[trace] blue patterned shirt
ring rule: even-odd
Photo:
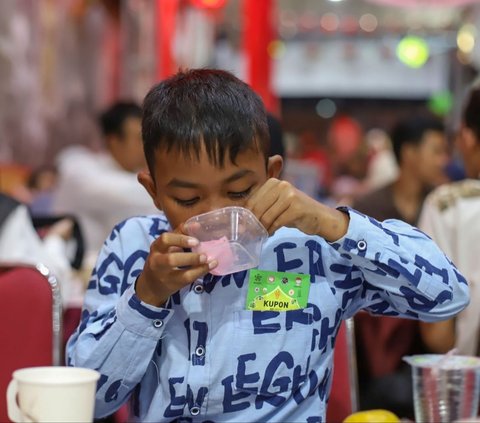
[[[262,250],[259,269],[309,274],[311,283],[307,308],[282,312],[246,310],[248,271],[225,276],[208,275],[172,295],[164,308],[158,308],[141,302],[135,294],[134,283],[141,271],[153,240],[170,227],[164,215],[131,218],[117,226],[104,244],[87,291],[80,325],[67,345],[68,365],[97,369],[101,374],[97,389],[95,415],[101,417],[113,413],[131,396],[133,413],[138,421],[177,422],[323,422],[331,383],[333,347],[340,322],[362,308],[377,314],[435,321],[455,315],[468,304],[468,288],[466,282],[453,265],[430,239],[417,229],[397,220],[380,222],[349,209],[350,221],[347,235],[333,244],[317,236],[308,236],[296,229],[282,228],[267,240]]]

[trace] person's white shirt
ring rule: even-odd
[[[72,274],[70,265],[66,253],[66,244],[60,235],[48,234],[41,240],[34,228],[27,207],[21,203],[9,214],[0,228],[0,262],[10,264],[25,264],[34,265],[43,264],[55,275],[59,283],[63,302],[65,306],[70,302],[72,294]]]
[[[470,287],[470,305],[456,317],[456,347],[462,355],[476,355],[479,343],[480,315],[478,308],[480,304],[480,249],[478,245],[480,237],[480,180],[468,179],[463,181],[440,186],[429,195],[424,203],[418,226],[423,231],[433,238],[433,239],[453,262],[467,279]]]
[[[148,194],[138,181],[135,173],[126,171],[119,166],[108,152],[94,152],[82,146],[74,146],[64,150],[58,157],[59,182],[54,202],[54,210],[58,213],[70,213],[76,216],[79,221],[85,240],[87,255],[97,253],[114,226],[129,217],[137,215],[144,215],[158,212]]]

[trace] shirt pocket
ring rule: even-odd
[[[234,383],[235,390],[258,395],[273,396],[294,391],[307,380],[310,359],[313,329],[313,308],[302,309],[283,312],[261,311],[249,311],[243,310],[234,312],[234,325],[235,329],[232,344],[232,352]]]

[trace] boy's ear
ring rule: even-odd
[[[156,191],[156,187],[155,182],[152,177],[149,171],[140,171],[137,175],[137,179],[142,186],[144,187],[152,199],[156,207],[160,210],[162,209],[157,201]]]
[[[279,178],[280,175],[283,167],[283,158],[279,155],[275,155],[268,158],[267,169],[267,173],[269,178]]]

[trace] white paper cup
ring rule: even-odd
[[[14,422],[93,422],[96,384],[100,376],[99,372],[87,368],[59,367],[52,366],[50,367],[36,367],[20,369],[13,372],[13,377],[7,389],[7,405],[9,418]]]

